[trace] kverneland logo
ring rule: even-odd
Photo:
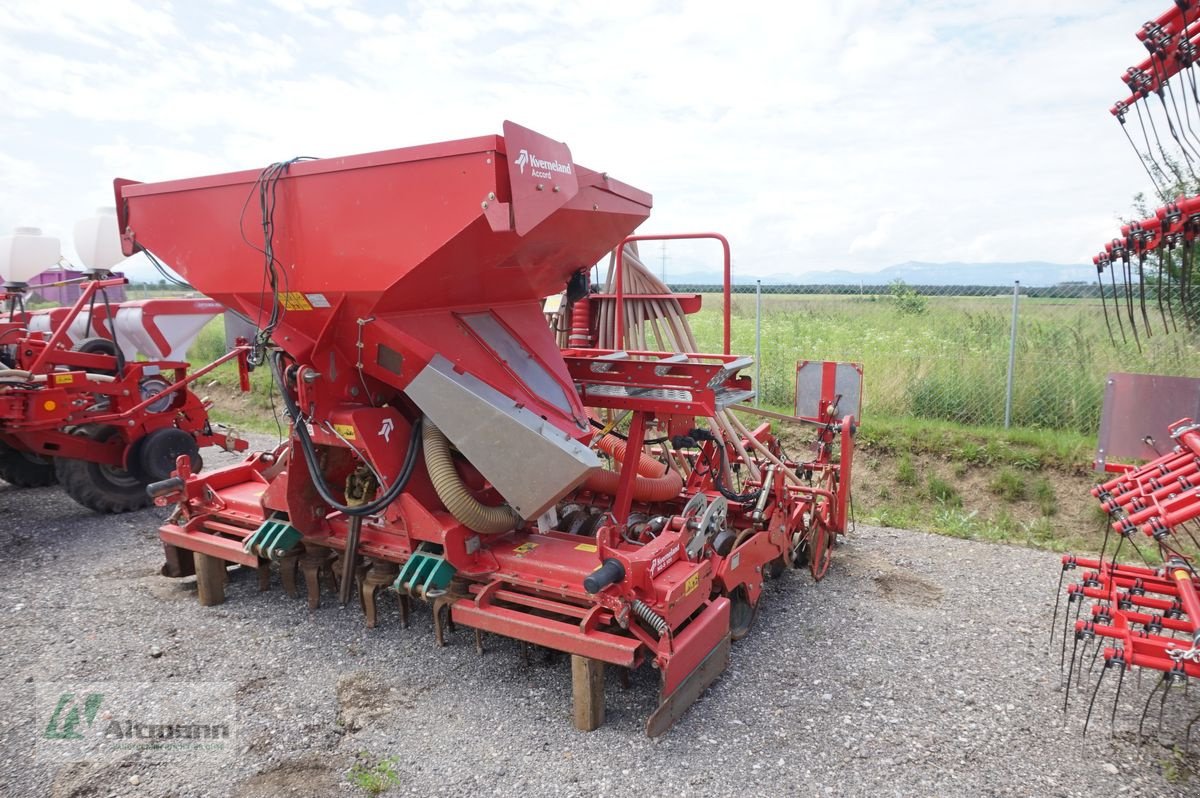
[[[521,174],[524,174],[526,165],[530,166],[532,176],[542,178],[550,178],[552,171],[568,175],[572,174],[571,163],[561,163],[556,160],[548,161],[540,159],[525,149],[521,149],[517,158],[513,162],[518,166]]]

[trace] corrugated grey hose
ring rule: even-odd
[[[447,509],[457,521],[475,532],[487,535],[507,532],[523,524],[523,520],[508,505],[494,506],[485,505],[474,497],[464,484],[454,464],[448,438],[426,417],[422,432],[424,453],[426,466],[437,495]]]

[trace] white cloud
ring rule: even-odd
[[[343,0],[292,0],[220,5],[20,0],[0,13],[0,177],[0,229],[27,220],[67,228],[109,193],[114,175],[152,180],[257,166],[297,154],[329,156],[495,132],[506,117],[567,141],[580,161],[654,193],[656,208],[646,230],[718,229],[730,234],[740,273],[779,274],[811,268],[877,268],[905,260],[1034,259],[1084,263],[1103,240],[1091,241],[1146,181],[1106,108],[1123,90],[1116,76],[1143,55],[1132,33],[1146,15],[1116,0],[891,3],[879,0],[781,5],[774,14],[752,4],[640,2],[573,3],[416,0],[404,5]],[[690,249],[673,249],[672,266],[690,261]]]

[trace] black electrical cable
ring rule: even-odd
[[[149,250],[144,247],[140,247],[140,250],[151,263],[159,274],[168,282],[173,284],[178,287],[193,290],[193,286],[179,279],[168,271],[158,258],[152,254]]]
[[[239,217],[239,231],[245,244],[264,255],[263,281],[260,292],[259,313],[256,324],[255,351],[251,353],[250,361],[256,365],[262,362],[272,335],[286,313],[286,300],[281,302],[281,282],[284,296],[288,293],[288,276],[274,252],[275,212],[279,182],[293,163],[316,159],[306,156],[298,156],[288,160],[274,163],[263,169],[248,193]],[[258,247],[245,234],[245,216],[251,200],[257,193],[264,246]],[[264,325],[263,321],[263,310],[266,303],[268,288],[271,294],[270,311]]]
[[[106,288],[102,288],[100,292],[103,298],[108,325],[115,352],[118,373],[123,373],[125,368],[126,363],[124,355],[119,345],[118,340],[115,320],[109,300]]]
[[[326,480],[318,459],[304,419],[288,390],[281,361],[284,355],[277,351],[270,361],[271,369],[277,383],[311,477],[312,483],[318,494],[330,507],[348,516],[368,516],[380,512],[397,499],[405,489],[414,471],[421,445],[421,431],[425,417],[418,418],[411,428],[409,446],[399,475],[383,494],[370,503],[354,506],[346,505],[337,501]]]
[[[727,457],[724,446],[710,431],[701,429],[692,429],[684,440],[679,440],[680,444],[687,442],[694,444],[698,441],[704,441],[712,444],[720,456],[720,463],[717,467],[711,461],[711,455],[709,455],[709,469],[705,473],[712,472],[714,485],[717,489],[727,500],[742,503],[751,503],[757,501],[765,486],[755,491],[740,494],[733,491],[726,486],[723,481],[723,474],[727,461]],[[684,448],[683,446],[676,444],[676,448]]]
[[[661,437],[643,440],[643,445],[655,445],[667,442],[671,440],[670,435]],[[593,427],[602,431],[608,426],[592,418],[589,418],[589,422]],[[611,428],[607,433],[613,435],[619,439],[627,442],[629,437]]]

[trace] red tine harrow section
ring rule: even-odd
[[[1064,555],[1058,593],[1068,572],[1079,572],[1077,579],[1066,587],[1060,662],[1067,671],[1063,710],[1069,705],[1073,683],[1078,687],[1085,671],[1091,673],[1102,656],[1102,669],[1090,696],[1084,727],[1086,733],[1106,672],[1115,669],[1118,673],[1110,719],[1115,728],[1126,673],[1134,669],[1155,671],[1161,674],[1138,719],[1138,733],[1141,738],[1154,696],[1159,694],[1158,727],[1160,731],[1168,696],[1174,687],[1185,688],[1191,678],[1200,677],[1200,576],[1193,567],[1200,548],[1195,519],[1200,518],[1200,425],[1185,418],[1169,427],[1175,445],[1172,451],[1144,465],[1129,468],[1091,491],[1109,520],[1100,556],[1094,559]],[[1141,565],[1118,561],[1124,546],[1138,555]],[[1189,720],[1185,733],[1187,744],[1200,718],[1200,713]],[[1053,643],[1060,603],[1056,601],[1051,637]],[[1105,559],[1111,539],[1115,539],[1109,559]],[[1069,662],[1067,640],[1072,639]]]
[[[1115,732],[1118,717],[1129,711],[1120,701],[1126,673],[1153,671],[1160,675],[1137,717],[1138,738],[1142,740],[1155,696],[1159,697],[1156,729],[1161,733],[1170,695],[1184,692],[1189,680],[1200,676],[1200,578],[1194,565],[1200,553],[1200,427],[1189,417],[1169,426],[1174,449],[1141,466],[1104,465],[1114,475],[1091,491],[1107,520],[1099,557],[1064,556],[1050,637],[1053,644],[1067,572],[1079,577],[1066,588],[1060,659],[1066,674],[1064,712],[1074,691],[1102,659],[1100,673],[1089,699],[1083,732],[1090,724],[1106,673],[1118,672],[1110,717]],[[1160,205],[1151,216],[1128,224],[1093,258],[1109,337],[1127,344],[1131,337],[1139,350],[1156,331],[1193,336],[1200,324],[1200,304],[1194,286],[1197,238],[1200,233],[1200,174],[1200,91],[1195,72],[1200,43],[1200,4],[1195,0],[1177,0],[1169,11],[1142,26],[1136,35],[1147,51],[1147,58],[1121,76],[1131,94],[1110,108],[1153,186]],[[1185,739],[1189,743],[1200,714],[1186,719]],[[1138,563],[1121,562],[1122,554]]]

